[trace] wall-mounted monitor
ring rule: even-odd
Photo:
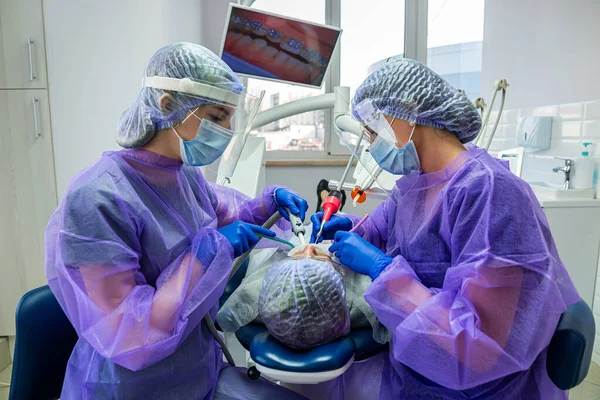
[[[237,5],[231,3],[221,48],[221,57],[237,74],[258,78],[321,88],[328,68],[341,34],[341,29],[300,20]]]

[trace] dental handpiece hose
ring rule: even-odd
[[[235,366],[234,360],[223,339],[216,328],[209,312],[205,315],[203,319],[209,330],[220,346],[227,361],[231,366]],[[234,259],[233,267],[228,279],[229,281],[234,276],[252,250],[251,249]],[[281,218],[281,214],[279,212],[275,212],[262,226],[263,227],[269,229]]]

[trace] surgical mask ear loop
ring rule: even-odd
[[[177,132],[175,128],[175,127],[170,128],[172,129],[172,130],[179,139],[183,140],[179,134]]]
[[[193,111],[188,110],[189,113],[190,111],[190,114],[186,116],[183,120],[179,122],[174,126],[171,128],[178,138],[182,140],[183,141],[185,141],[178,133],[175,128],[181,126],[189,117],[193,115],[195,117],[199,120],[201,121],[202,119],[195,115],[195,112],[201,107],[197,106]]]
[[[413,122],[412,122],[409,124],[413,126],[411,133],[409,137],[408,142],[412,141],[412,139],[416,126],[417,125]]]

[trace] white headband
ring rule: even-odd
[[[215,100],[227,104],[237,105],[240,99],[240,95],[227,90],[206,84],[192,81],[188,78],[179,79],[175,78],[161,77],[156,76],[152,77],[144,77],[142,83],[142,87],[173,91],[199,96]]]

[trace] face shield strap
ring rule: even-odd
[[[241,96],[228,90],[202,83],[195,82],[188,78],[181,79],[155,76],[156,77],[144,77],[142,83],[142,87],[179,92],[182,93],[216,100],[217,102],[230,105],[236,107],[239,103]]]

